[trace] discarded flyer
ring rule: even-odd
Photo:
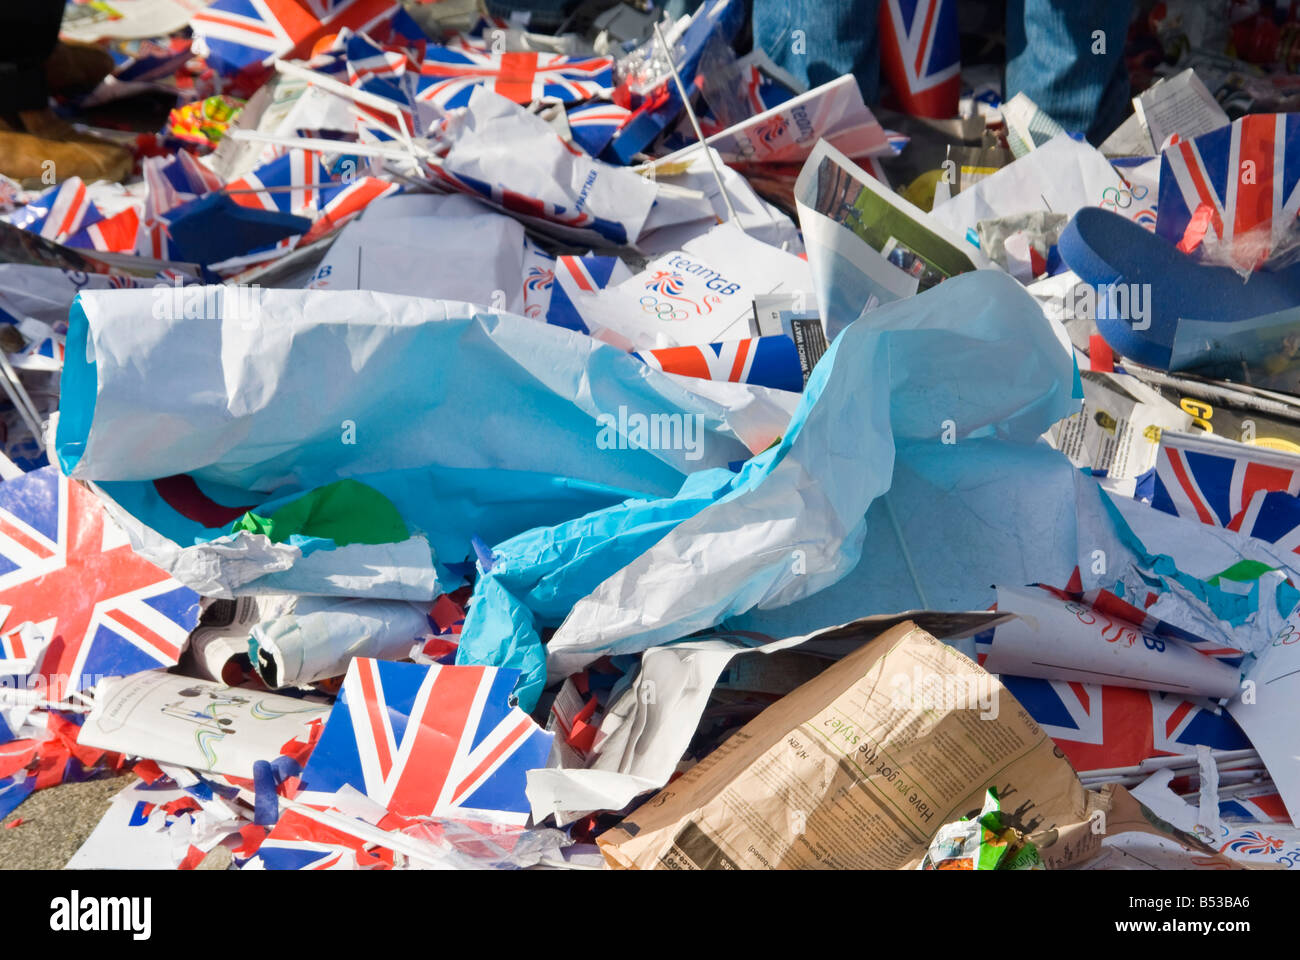
[[[86,720],[79,738],[81,744],[209,772],[251,778],[256,761],[274,759],[289,741],[308,738],[313,721],[322,721],[329,711],[327,705],[247,688],[232,687],[159,671],[146,671],[125,678],[105,681],[96,691],[94,708]]]

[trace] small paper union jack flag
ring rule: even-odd
[[[480,179],[462,171],[452,171],[444,167],[433,167],[433,173],[463,192],[479,196],[511,214],[552,224],[575,231],[590,231],[612,244],[624,245],[632,240],[624,223],[595,215],[587,211],[564,205],[550,202],[515,191],[501,185]]]
[[[475,86],[485,85],[494,92],[520,104],[542,101],[568,104],[611,95],[613,88],[613,59],[609,57],[574,58],[555,54],[532,52],[491,53],[466,45],[454,47],[430,45],[419,68],[418,99],[448,110],[466,105]]]
[[[306,59],[317,42],[346,28],[356,32],[368,32],[382,41],[392,29],[415,38],[423,35],[400,6],[392,0],[218,0],[209,7],[195,14],[190,24],[197,41],[196,48],[218,72],[228,76],[267,67],[277,59]]]
[[[281,814],[274,828],[257,849],[257,856],[263,868],[274,870],[329,870],[390,869],[393,864],[393,852],[381,847],[370,851],[365,841],[332,825],[322,822],[303,812],[290,809]]]
[[[593,157],[598,157],[631,115],[631,110],[610,102],[596,101],[569,109],[567,117],[573,140]]]
[[[100,219],[91,200],[85,184],[79,177],[70,177],[59,185],[52,187],[37,198],[13,220],[14,225],[38,234],[47,239],[62,243],[82,229],[84,224]]]
[[[545,767],[553,738],[509,700],[520,671],[505,668],[409,664],[357,658],[350,663],[341,692],[302,778],[302,791],[297,798],[304,803],[329,805],[336,791],[349,784],[397,815],[486,819],[504,823],[525,824],[530,808],[524,792],[527,770]]]
[[[880,5],[881,67],[904,111],[919,116],[945,118],[956,115],[960,91],[960,40],[957,18],[956,0],[886,0]]]
[[[1152,506],[1167,513],[1196,520],[1209,525],[1251,533],[1264,502],[1260,501],[1250,518],[1243,515],[1258,493],[1282,492],[1293,497],[1300,493],[1300,457],[1281,451],[1214,438],[1167,432],[1162,433],[1156,466],[1155,485]],[[1276,518],[1263,526],[1271,535],[1263,538],[1275,543],[1288,531],[1276,529]]]
[[[751,383],[799,393],[803,387],[803,378],[797,347],[789,337],[777,335],[702,345],[690,345],[648,350],[633,354],[652,367],[666,372],[708,380]]]
[[[1156,232],[1189,253],[1204,244],[1228,248],[1218,259],[1245,269],[1256,269],[1294,226],[1300,207],[1300,150],[1287,150],[1300,136],[1300,116],[1293,114],[1250,114],[1220,129],[1186,140],[1175,140],[1162,152]]]
[[[537,251],[538,264],[528,270],[525,281],[526,316],[544,318],[547,323],[584,333],[590,332],[576,303],[585,294],[591,294],[630,277],[630,271],[618,257],[589,254],[585,256],[563,255],[554,258]]]
[[[92,685],[98,677],[125,675],[174,664],[199,616],[199,596],[133,552],[124,533],[108,519],[96,496],[49,465],[0,485],[0,660],[32,660],[36,666],[29,676],[45,678],[50,701],[61,700],[69,691]]]

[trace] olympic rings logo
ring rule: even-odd
[[[1102,191],[1101,207],[1112,207],[1118,209],[1127,209],[1134,200],[1143,200],[1149,193],[1149,187],[1138,185],[1128,189],[1120,189],[1113,187],[1108,187]]]
[[[663,302],[653,296],[647,295],[640,298],[641,309],[647,313],[653,313],[659,321],[685,321],[689,315],[686,310],[676,307],[672,303]]]

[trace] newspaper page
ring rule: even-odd
[[[1104,472],[1112,479],[1126,480],[1135,478],[1155,466],[1162,430],[1185,431],[1192,427],[1192,417],[1135,378],[1123,375],[1084,370],[1080,372],[1085,398],[1079,412],[1053,426],[1047,436],[1048,442],[1067,456],[1074,465]]]
[[[222,680],[231,661],[247,661],[250,653],[249,639],[252,629],[261,621],[288,611],[292,607],[295,596],[266,595],[211,600],[205,608],[198,624],[191,633],[187,645],[197,668],[213,681]]]
[[[1161,80],[1133,99],[1136,114],[1149,134],[1153,153],[1158,151],[1169,136],[1176,133],[1185,141],[1228,125],[1232,122],[1192,68],[1188,68],[1175,76]]]
[[[1002,115],[1006,125],[1007,142],[1017,160],[1064,131],[1061,125],[1046,113],[1028,96],[1021,92],[1002,105]]]
[[[596,841],[612,867],[647,869],[915,869],[939,827],[969,814],[977,815],[989,786],[997,789],[1007,823],[1034,839],[1049,867],[1087,859],[1100,848],[1101,832],[1089,828],[1101,797],[1085,790],[1052,741],[993,676],[908,621],[864,646],[764,711],[701,762]]]
[[[817,291],[828,291],[829,302],[819,303],[828,341],[861,315],[882,304],[910,297],[955,275],[992,265],[975,247],[933,220],[930,216],[875,180],[845,155],[824,141],[819,142],[802,169],[795,187],[796,204],[810,262],[830,275],[814,277]],[[822,248],[818,256],[810,255],[814,247]]]

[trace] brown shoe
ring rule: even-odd
[[[51,93],[66,96],[76,96],[88,93],[113,71],[115,64],[108,52],[97,45],[66,41],[59,41],[45,64],[46,80]]]
[[[117,145],[74,132],[72,137],[48,136],[14,130],[11,125],[0,122],[0,173],[20,182],[24,189],[37,189],[77,176],[88,182],[99,180],[121,181],[129,175],[135,162],[131,152]]]

